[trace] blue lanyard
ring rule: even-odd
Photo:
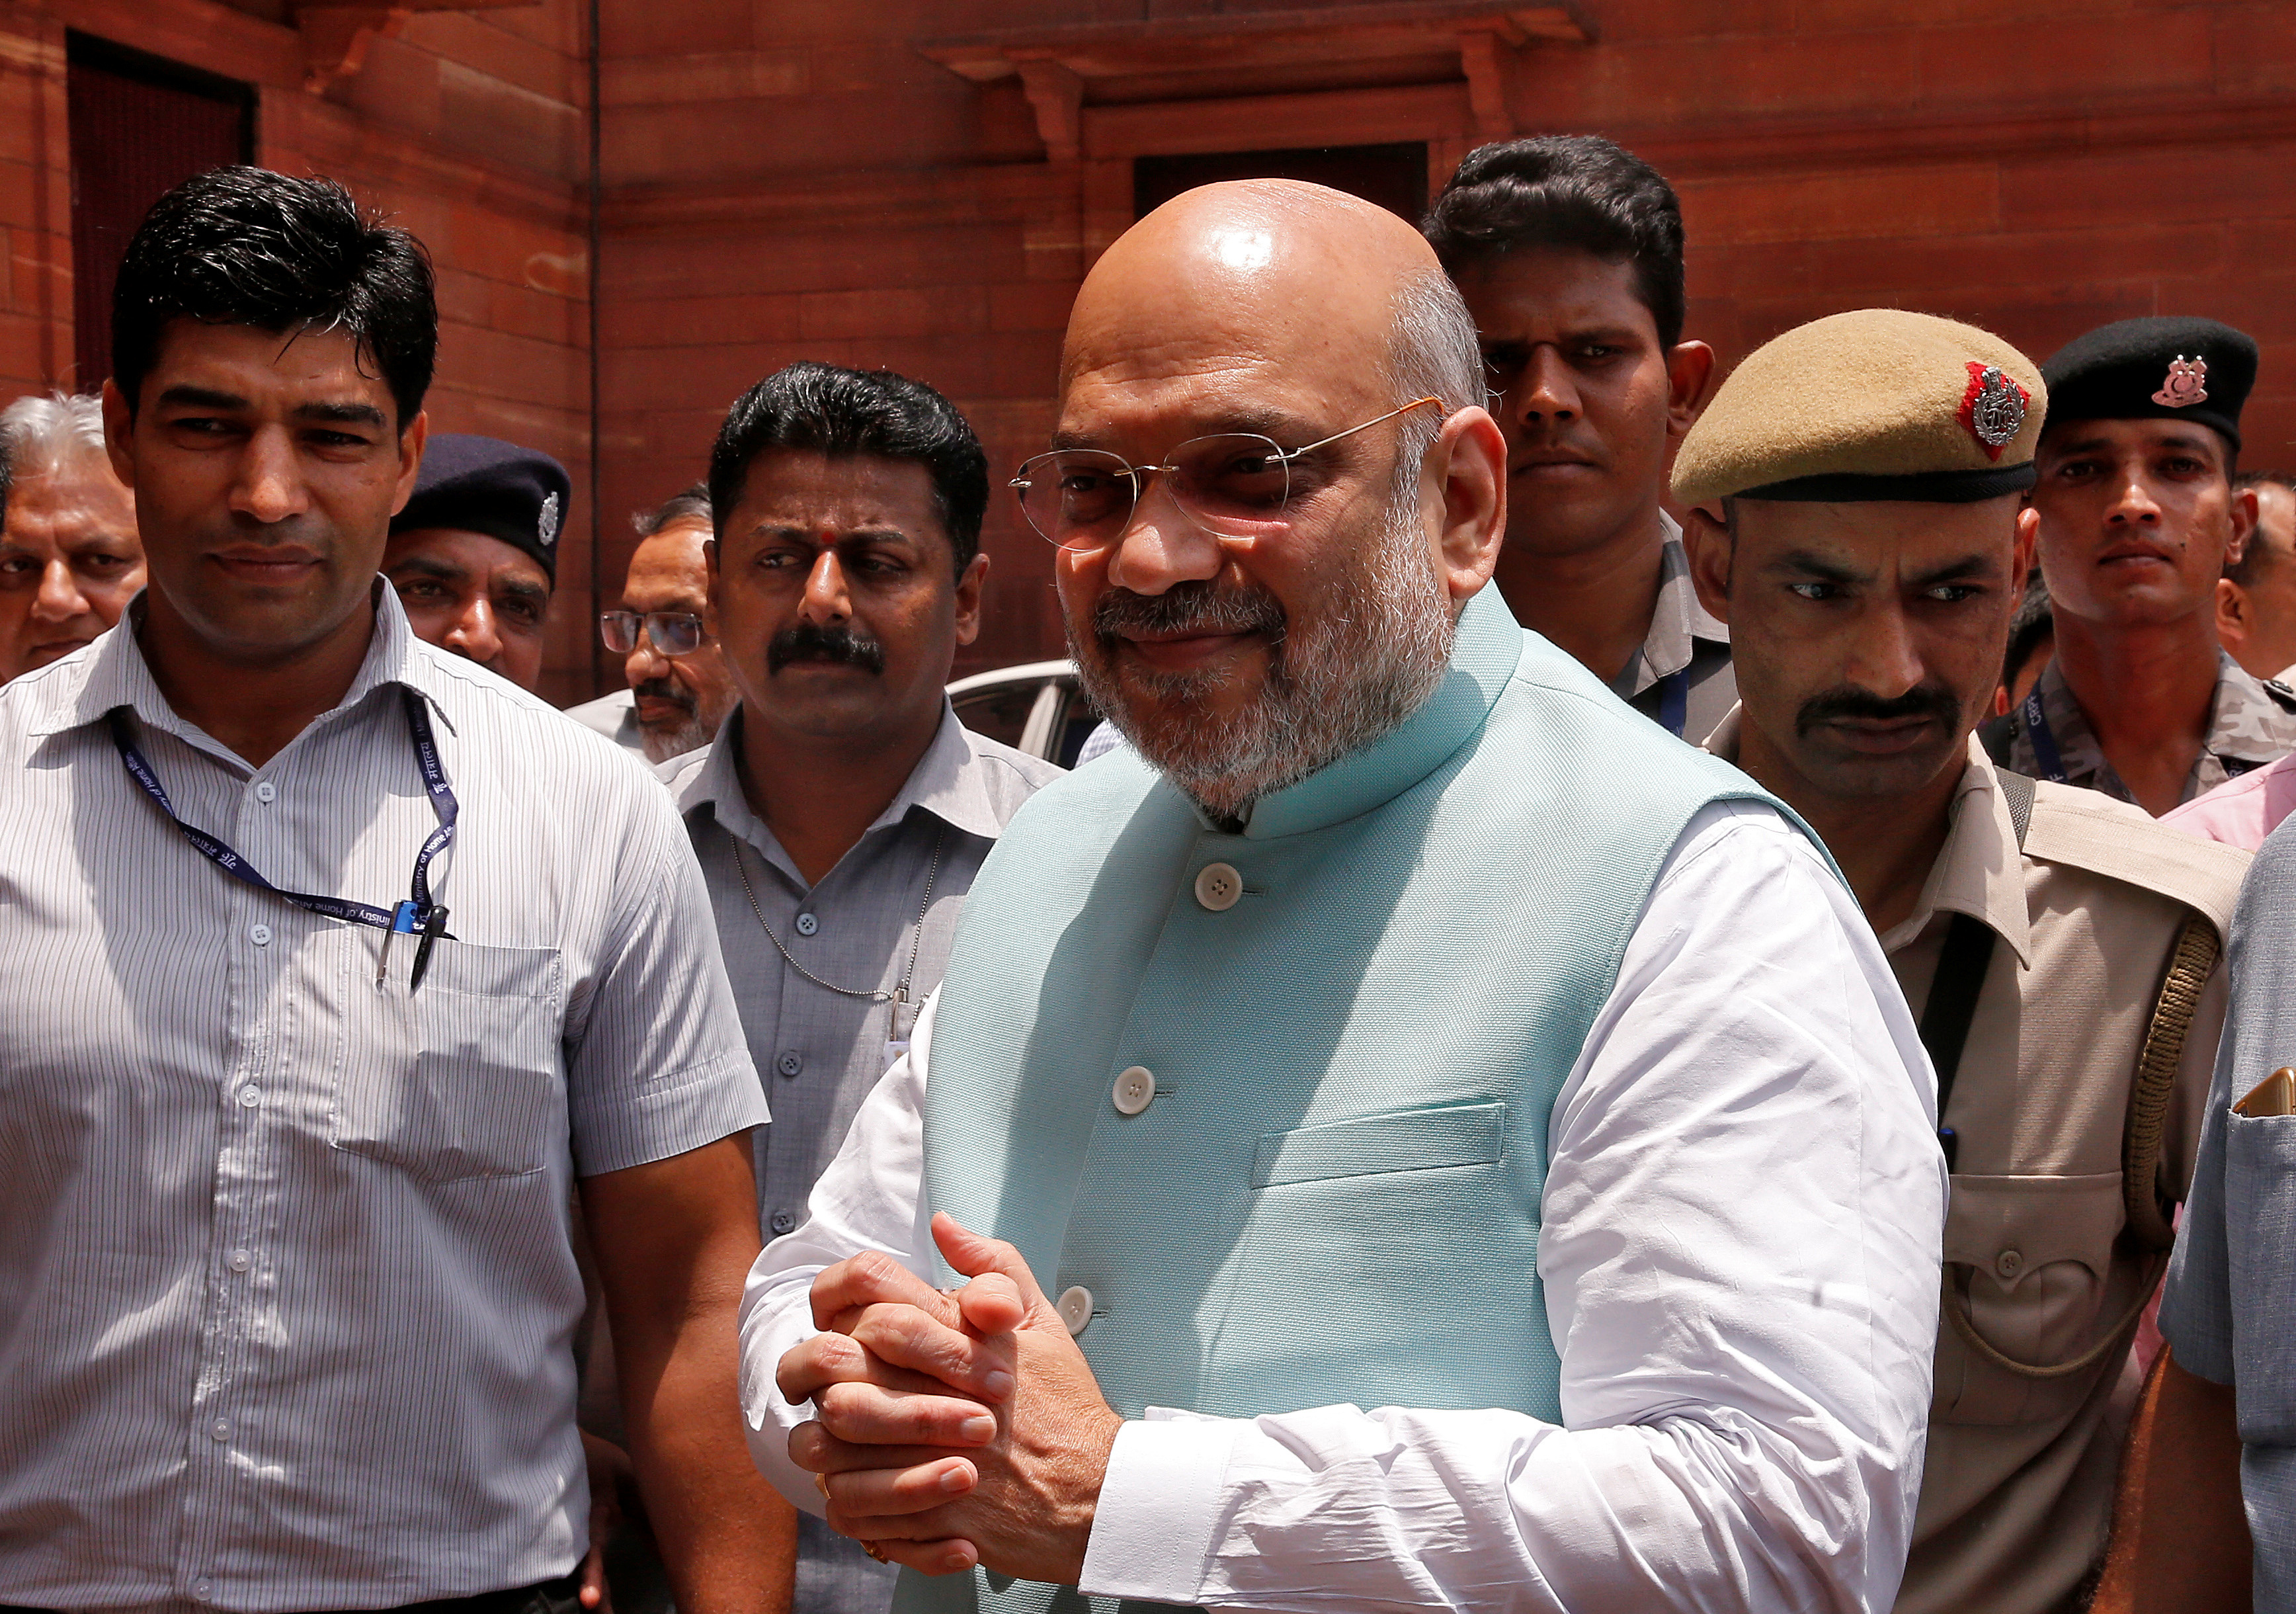
[[[414,865],[410,899],[388,909],[340,898],[292,892],[276,887],[224,841],[184,821],[176,814],[167,793],[133,741],[125,707],[107,714],[111,735],[129,775],[197,850],[235,879],[323,917],[368,926],[387,932],[384,957],[387,964],[389,935],[421,933],[422,938],[410,978],[410,993],[420,984],[434,941],[449,937],[445,928],[447,909],[432,902],[428,873],[430,863],[454,840],[458,805],[443,771],[426,709],[415,692],[401,688],[419,769],[439,826],[424,840]]]
[[[2021,708],[2026,728],[2042,778],[2054,783],[2064,784],[2068,781],[2058,746],[2045,713],[2039,692],[2037,688],[2027,695]]]
[[[1686,723],[1689,671],[1686,666],[1660,679],[1658,721],[1677,737],[1683,737]]]

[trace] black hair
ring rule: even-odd
[[[799,361],[765,377],[734,404],[712,449],[707,487],[718,532],[742,496],[750,466],[762,455],[778,449],[808,450],[832,457],[867,455],[922,464],[929,473],[959,577],[976,554],[988,498],[987,457],[973,429],[947,398],[930,386],[883,369],[866,373],[813,361]]]
[[[2018,606],[2013,613],[2005,655],[2001,683],[2004,688],[2013,688],[2018,676],[2043,641],[2054,637],[2054,608],[2042,572],[2037,565],[2030,572]]]
[[[2279,556],[2266,556],[2269,546],[2263,541],[2261,532],[2253,531],[2240,559],[2226,567],[2224,576],[2244,589],[2255,587],[2268,564],[2278,564]],[[2296,493],[2296,474],[2286,471],[2265,470],[2239,473],[2231,482],[2234,491],[2271,484]]]
[[[1422,227],[1447,272],[1456,278],[1462,268],[1518,248],[1576,248],[1609,261],[1631,263],[1638,296],[1650,311],[1663,349],[1680,342],[1685,316],[1684,235],[1678,201],[1669,183],[1647,163],[1609,140],[1589,136],[1546,136],[1485,144],[1468,154],[1436,199]]]
[[[650,539],[671,525],[695,519],[712,521],[712,506],[707,482],[696,482],[654,507],[635,513],[631,517],[632,526],[641,539]]]
[[[415,237],[361,210],[348,191],[329,179],[293,177],[236,164],[210,169],[179,185],[153,205],[127,244],[114,290],[111,373],[133,413],[167,325],[176,319],[250,326],[266,332],[336,331],[354,338],[363,366],[371,362],[393,395],[401,434],[419,412],[434,371],[438,335],[434,279],[428,256]]]

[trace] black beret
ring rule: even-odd
[[[562,464],[548,455],[492,438],[471,434],[435,433],[428,439],[414,492],[390,524],[391,534],[422,529],[444,529],[480,532],[495,538],[536,558],[554,583],[557,545],[570,497],[570,479]]]
[[[2215,320],[2188,317],[2151,317],[2122,320],[2091,331],[2062,347],[2041,366],[2048,394],[2048,422],[2171,417],[2201,422],[2221,432],[2235,451],[2240,448],[2239,416],[2256,379],[2259,347],[2248,334]]]

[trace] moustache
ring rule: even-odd
[[[793,662],[803,661],[854,665],[872,673],[882,673],[885,663],[884,647],[876,639],[854,633],[849,625],[840,623],[825,627],[811,622],[801,622],[778,632],[768,644],[768,673],[776,672]]]
[[[1843,687],[1820,693],[1805,702],[1798,710],[1795,721],[1797,736],[1805,736],[1814,728],[1827,721],[1847,721],[1888,722],[1925,717],[1950,729],[1960,718],[1960,704],[1951,690],[1940,684],[1926,683],[1894,698],[1884,699],[1856,687]]]
[[[631,688],[634,697],[651,699],[678,705],[691,711],[696,708],[696,698],[690,691],[672,679],[661,678],[646,680]]]
[[[1144,596],[1122,589],[1111,589],[1094,604],[1093,627],[1103,644],[1112,644],[1125,630],[1145,634],[1260,632],[1280,637],[1287,624],[1283,610],[1271,590],[1254,585],[1221,589],[1208,581],[1185,581],[1159,595]]]

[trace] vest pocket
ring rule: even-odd
[[[345,1044],[339,1068],[330,1142],[339,1150],[373,1158],[430,1182],[517,1176],[542,1170],[547,1144],[563,1138],[559,957],[554,950],[506,948],[450,941],[437,942],[419,992],[407,988],[416,938],[400,935],[392,943],[385,979],[376,981],[377,933],[346,929]]]
[[[1251,1182],[1253,1189],[1364,1175],[1489,1164],[1504,1156],[1505,1103],[1495,1102],[1384,1113],[1262,1136],[1257,1144]]]

